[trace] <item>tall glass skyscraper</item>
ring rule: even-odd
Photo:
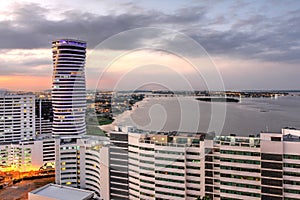
[[[86,42],[78,40],[68,39],[61,39],[52,42],[53,62],[53,79],[52,94],[53,116],[53,125],[52,134],[61,136],[66,135],[80,135],[86,133],[85,112],[86,110],[86,95],[85,72]]]

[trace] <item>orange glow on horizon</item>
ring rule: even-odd
[[[26,172],[35,171],[39,171],[40,167],[41,166],[35,166],[32,165],[28,166],[22,166],[20,167],[16,166],[0,167],[0,171],[3,172],[9,172],[13,171],[18,172]]]
[[[51,76],[0,76],[0,89],[5,89],[17,91],[39,91],[49,89],[51,89]]]

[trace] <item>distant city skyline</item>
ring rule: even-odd
[[[0,88],[5,88],[10,90],[37,91],[51,89],[52,60],[51,41],[62,38],[73,38],[88,41],[87,57],[99,43],[112,36],[121,32],[136,28],[142,28],[146,26],[166,28],[181,32],[192,38],[205,48],[222,75],[226,90],[257,89],[299,89],[300,81],[298,77],[300,73],[299,65],[300,44],[299,40],[300,32],[300,1],[196,1],[192,0],[180,1],[111,1],[100,1],[92,0],[87,2],[78,0],[54,1],[43,3],[37,0],[26,0],[22,1],[0,1]],[[158,58],[159,52],[150,52],[140,51],[123,58],[116,67],[119,71],[105,81],[108,90],[114,79],[124,72],[123,68],[128,69],[132,63],[127,60],[132,59],[147,64],[149,60]],[[132,75],[141,78],[155,75],[156,69],[162,69],[159,73],[161,79],[168,78],[171,83],[176,82],[176,76],[169,76],[170,70],[151,66],[154,72],[147,70],[144,65]],[[95,89],[101,69],[95,67],[86,67],[87,89]],[[190,73],[183,70],[187,66],[178,64],[178,60],[167,56],[168,61],[166,65],[181,69],[183,73]],[[118,44],[106,50],[112,53],[129,47]],[[136,47],[145,41],[137,41],[131,46]],[[124,89],[133,89],[130,83],[124,85]],[[165,44],[167,50],[172,44]],[[198,59],[195,55],[192,59]]]

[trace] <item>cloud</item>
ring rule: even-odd
[[[300,12],[292,11],[287,15],[276,17],[270,17],[260,14],[254,13],[243,18],[232,19],[228,19],[229,15],[225,16],[220,14],[213,17],[207,17],[212,6],[194,6],[182,8],[178,8],[176,12],[172,13],[166,13],[154,10],[142,10],[138,12],[137,6],[131,3],[126,3],[126,9],[134,11],[121,14],[99,15],[77,10],[68,10],[60,13],[61,19],[51,20],[47,14],[52,10],[37,4],[16,4],[13,12],[14,20],[6,20],[0,21],[0,48],[4,49],[25,48],[23,49],[44,48],[50,48],[50,44],[53,39],[64,37],[79,38],[88,41],[89,48],[93,48],[98,44],[111,36],[130,29],[148,26],[171,28],[175,30],[181,31],[194,39],[202,45],[212,55],[224,55],[249,59],[256,59],[268,61],[294,62],[298,62],[300,58],[299,55],[300,16]],[[146,42],[142,40],[134,40],[136,35],[132,35],[131,42],[124,43],[120,40],[108,47],[114,49],[134,48],[134,47]],[[230,9],[241,9],[249,4],[235,4]],[[183,48],[183,44],[176,40],[178,47]],[[175,45],[170,43],[162,43],[162,45]],[[221,26],[227,26],[227,29],[219,28]],[[144,40],[149,40],[146,34]]]
[[[49,49],[37,49],[39,50],[33,49],[2,49],[0,52],[0,72],[1,76],[14,75],[27,75],[32,76],[36,75],[43,76],[50,75],[52,70],[51,50],[50,52]]]
[[[60,38],[76,38],[88,41],[89,50],[93,49],[101,42],[120,32],[136,28],[149,27],[167,28],[184,33],[203,46],[212,57],[221,57],[226,61],[230,60],[247,61],[250,68],[254,62],[254,69],[258,71],[265,65],[269,71],[273,62],[276,69],[276,78],[282,71],[282,75],[288,67],[293,74],[297,74],[298,70],[295,66],[300,60],[300,12],[299,5],[294,3],[285,8],[285,12],[276,12],[275,8],[268,6],[264,3],[258,9],[255,3],[221,2],[217,1],[211,4],[196,3],[191,6],[185,6],[169,5],[177,8],[169,12],[164,9],[149,9],[139,4],[129,2],[118,5],[110,4],[111,9],[102,14],[83,9],[74,9],[70,6],[60,7],[49,7],[44,4],[13,4],[12,9],[4,13],[9,17],[0,17],[0,75],[11,75],[18,76],[22,74],[30,76],[51,76],[52,69],[51,48],[51,41]],[[104,47],[113,51],[132,49],[153,44],[163,50],[172,50],[183,53],[183,56],[197,58],[202,56],[187,44],[183,37],[173,37],[162,32],[148,32],[141,29],[141,31],[110,43]],[[238,62],[233,62],[231,68],[240,72]],[[230,80],[234,75],[226,74],[226,79]],[[234,87],[235,82],[230,82],[230,87]],[[230,4],[223,8],[224,4]],[[257,83],[266,84],[262,81]]]
[[[50,9],[44,8],[36,4],[18,4],[13,11],[15,19],[2,21],[0,23],[0,48],[42,48],[49,47],[51,40],[63,37],[68,37],[81,38],[88,41],[89,46],[92,48],[100,42],[113,35],[129,29],[147,26],[174,23],[174,25],[184,23],[191,23],[199,19],[199,12],[192,14],[183,10],[180,11],[179,15],[168,15],[160,12],[154,11],[143,13],[142,12],[133,14],[129,13],[117,15],[97,15],[86,12],[71,10],[66,11],[61,14],[63,18],[60,20],[49,20],[45,14],[50,12]]]

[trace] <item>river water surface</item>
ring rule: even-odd
[[[216,102],[214,103],[198,101],[193,97],[175,97],[153,98],[147,98],[135,105],[132,111],[127,111],[117,117],[114,124],[131,125],[144,129],[159,131],[172,131],[176,130],[192,132],[198,131],[203,132],[218,130],[222,125],[221,132],[222,135],[227,135],[233,133],[240,135],[258,134],[262,131],[276,132],[280,132],[283,127],[291,127],[300,128],[300,96],[296,93],[295,95],[284,96],[277,98],[243,98],[240,103],[230,103]],[[218,110],[219,112],[212,112],[212,109]],[[212,124],[209,130],[209,123],[213,123]]]

